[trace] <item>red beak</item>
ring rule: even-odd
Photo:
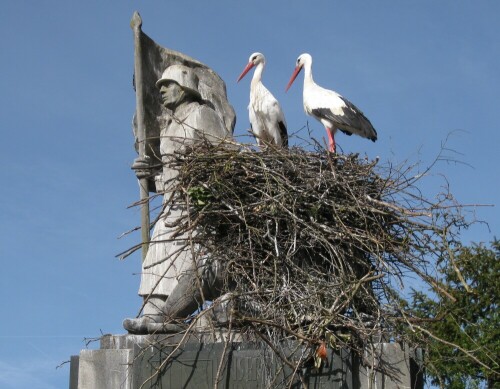
[[[302,67],[301,66],[298,66],[294,69],[294,73],[293,73],[287,86],[285,91],[289,91],[288,90],[291,86],[294,81],[302,69]]]
[[[243,78],[254,65],[252,62],[249,62],[246,66],[245,68],[238,78],[237,81],[238,82]]]

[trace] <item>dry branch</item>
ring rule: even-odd
[[[197,249],[224,273],[221,294],[229,293],[235,313],[231,320],[231,326],[256,335],[278,351],[283,340],[295,339],[313,351],[322,340],[328,340],[331,347],[347,347],[362,356],[369,345],[384,339],[405,340],[405,333],[411,325],[404,310],[402,284],[406,275],[413,275],[431,287],[439,286],[429,272],[429,264],[438,261],[454,243],[459,229],[467,226],[460,207],[447,192],[436,197],[435,201],[425,197],[416,185],[422,175],[413,174],[414,166],[403,165],[396,167],[362,159],[357,155],[333,155],[322,150],[306,151],[302,148],[282,149],[269,148],[257,153],[247,145],[215,146],[205,143],[170,157],[169,166],[179,171],[165,206],[180,204],[189,208],[189,213],[175,225],[179,232],[190,231]],[[303,364],[311,357],[306,354],[298,363]]]

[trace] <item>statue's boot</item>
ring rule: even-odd
[[[139,318],[131,319],[125,319],[123,322],[123,326],[129,333],[134,334],[147,334],[151,333],[151,329],[155,326],[161,325],[163,324],[163,320],[162,316],[158,315],[153,316],[149,315],[147,316],[143,316]]]
[[[143,312],[143,316],[139,318],[128,318],[123,321],[123,326],[130,334],[146,334],[150,333],[150,327],[156,324],[163,323],[164,321],[163,313],[161,309],[165,302],[167,296],[162,296],[152,295],[148,296],[142,311]]]
[[[177,333],[183,331],[187,326],[171,323],[167,323],[163,321],[165,319],[161,316],[156,318],[152,318],[149,316],[144,316],[134,319],[125,319],[123,322],[123,327],[131,334],[154,334]]]
[[[170,296],[165,301],[155,300],[148,301],[144,309],[144,314],[142,317],[133,319],[124,319],[123,326],[129,333],[134,334],[171,333],[182,331],[184,327],[175,323],[174,319],[178,318],[181,322],[196,310],[201,304],[203,300],[202,293],[208,294],[208,290],[201,291],[194,272],[187,271],[185,275],[181,276],[177,285]]]

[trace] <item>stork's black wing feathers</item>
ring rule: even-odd
[[[337,124],[338,128],[347,135],[351,135],[354,133],[367,138],[373,141],[377,140],[377,133],[373,126],[360,109],[346,99],[341,96],[339,96],[346,106],[342,111],[342,115],[335,114],[328,108],[318,108],[312,110],[313,115],[325,118]]]
[[[284,123],[285,122],[279,121],[278,126],[279,124],[279,131],[282,141],[282,146],[284,147],[288,147],[288,136],[287,129]]]

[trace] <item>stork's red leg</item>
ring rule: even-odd
[[[336,151],[336,145],[333,132],[330,128],[326,128],[327,134],[328,134],[329,144],[329,151],[333,153],[337,152]]]

